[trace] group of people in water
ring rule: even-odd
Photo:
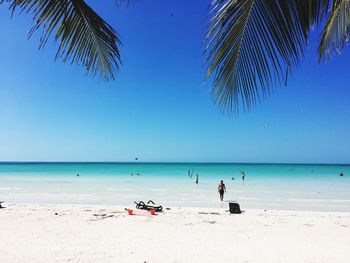
[[[220,196],[220,200],[223,201],[224,195],[224,194],[226,191],[226,187],[222,179],[220,183],[218,186],[218,191]],[[245,179],[245,174],[246,176],[245,172],[241,171],[243,172],[240,172],[242,180],[244,181]],[[232,180],[234,180],[234,177],[232,177]]]
[[[223,201],[224,195],[224,194],[226,191],[226,187],[223,180],[221,180],[219,185],[218,186],[218,191],[220,196],[220,200]],[[193,170],[188,170],[188,176],[192,179],[194,174],[194,170],[192,169]],[[245,177],[246,175],[244,171],[241,171],[240,174],[243,182],[244,180],[245,182]],[[197,173],[196,175],[196,179],[195,183],[198,184],[199,182],[199,177]],[[232,181],[233,180],[236,178],[232,177]]]
[[[246,176],[245,172],[242,171],[240,172],[242,180],[244,181],[245,179],[245,174]],[[232,176],[232,180],[235,180],[234,176],[233,178]]]
[[[191,172],[191,170],[188,170],[188,176],[192,179],[194,171],[193,168]],[[199,177],[197,173],[196,175],[196,179],[195,183],[198,184],[199,182]]]

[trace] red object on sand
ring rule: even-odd
[[[151,210],[150,211],[151,215],[155,215],[155,210],[153,209]]]
[[[133,210],[132,209],[128,209],[128,213],[129,215],[133,215]]]

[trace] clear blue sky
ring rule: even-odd
[[[81,68],[58,62],[54,63],[55,45],[50,41],[44,51],[37,52],[38,39],[27,40],[27,33],[31,25],[31,17],[26,15],[16,16],[11,20],[10,13],[4,5],[0,6],[0,161],[131,161],[137,156],[143,161],[202,161],[225,162],[291,162],[350,163],[350,88],[349,83],[350,47],[326,65],[316,65],[316,41],[312,41],[310,50],[301,68],[290,77],[289,86],[276,89],[270,98],[250,112],[241,114],[236,118],[224,115],[213,102],[209,91],[211,82],[204,83],[204,72],[202,52],[202,45],[208,1],[196,0],[142,0],[126,9],[115,9],[113,0],[96,5],[96,1],[89,1],[103,17],[115,27],[121,35],[124,46],[122,50],[123,65],[116,81],[107,84],[87,77]]]

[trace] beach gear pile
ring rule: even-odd
[[[152,200],[150,200],[146,203],[145,203],[142,201],[135,201],[134,203],[136,204],[136,208],[139,209],[150,211],[153,210],[157,212],[161,212],[163,209],[164,208],[160,205],[155,204]]]

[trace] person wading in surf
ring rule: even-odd
[[[226,193],[226,188],[224,182],[223,184],[223,180],[221,180],[220,185],[219,183],[218,189],[220,196],[220,200],[223,201],[224,193],[225,191]]]

